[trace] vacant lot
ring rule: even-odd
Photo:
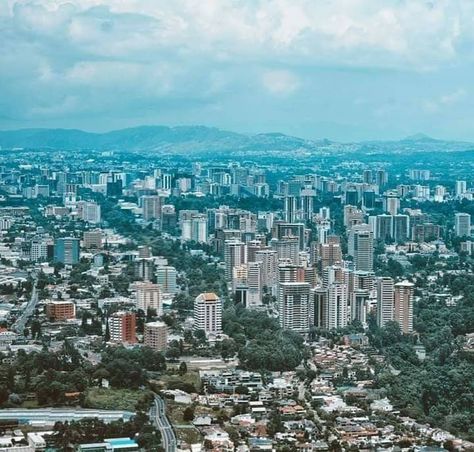
[[[89,408],[106,409],[117,409],[122,410],[135,411],[136,404],[146,396],[147,391],[141,390],[113,389],[101,388],[92,388],[87,391],[85,401],[85,407]]]

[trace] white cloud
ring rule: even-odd
[[[295,75],[288,71],[280,70],[275,71],[269,71],[265,72],[262,76],[262,82],[266,90],[273,94],[280,95],[287,95],[292,93],[298,88],[299,84],[298,78]]]
[[[464,88],[459,88],[449,93],[444,94],[431,99],[426,99],[422,101],[422,108],[425,112],[430,113],[438,113],[442,111],[463,101],[467,96],[467,92]]]
[[[263,89],[278,101],[304,94],[309,82],[319,89],[310,72],[322,68],[373,70],[392,70],[411,73],[430,71],[471,59],[474,40],[474,0],[238,0],[0,0],[0,68],[0,97],[2,110],[19,120],[64,112],[83,114],[133,115],[142,108],[164,111],[185,105],[225,105],[224,96],[239,98],[243,91],[251,97]],[[428,93],[421,109],[430,112],[460,102],[465,93],[448,90],[446,95],[431,98]],[[310,93],[306,98],[317,98]]]

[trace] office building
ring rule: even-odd
[[[101,229],[95,229],[97,230],[86,231],[84,232],[83,237],[83,244],[84,248],[89,249],[101,249],[102,247],[102,238],[103,234]]]
[[[143,218],[145,221],[160,220],[162,211],[163,198],[157,195],[150,195],[148,196],[142,196],[141,199]]]
[[[355,269],[359,271],[364,271],[371,272],[373,269],[374,249],[373,238],[373,234],[370,229],[369,225],[363,224],[365,225],[357,225],[351,228],[349,232],[348,249],[348,254],[353,257],[354,261]]]
[[[54,249],[54,260],[65,265],[74,265],[79,262],[80,254],[80,243],[79,239],[71,237],[64,238],[60,238],[56,239]]]
[[[93,224],[97,224],[101,222],[101,206],[95,202],[81,201],[77,203],[78,215],[82,220]]]
[[[157,284],[162,288],[163,293],[168,294],[173,294],[177,293],[177,272],[175,268],[171,266],[158,266],[155,272]]]
[[[461,237],[471,237],[471,218],[470,214],[459,212],[455,214],[455,232],[456,236]]]

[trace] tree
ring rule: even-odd
[[[187,366],[185,362],[181,362],[180,366],[179,367],[179,374],[182,375],[186,374],[187,370]]]
[[[195,409],[194,405],[192,405],[187,407],[186,407],[184,411],[183,412],[183,420],[187,422],[189,422],[193,420],[194,418]]]

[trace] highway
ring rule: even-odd
[[[165,404],[162,398],[157,395],[155,395],[154,403],[150,411],[150,417],[160,432],[162,437],[162,441],[165,452],[175,452],[177,444],[176,437],[171,425],[166,415],[166,409]]]
[[[19,317],[15,322],[12,328],[17,334],[23,334],[27,323],[29,319],[33,314],[35,310],[36,306],[38,302],[38,295],[36,285],[36,279],[32,289],[31,297],[26,307]]]

